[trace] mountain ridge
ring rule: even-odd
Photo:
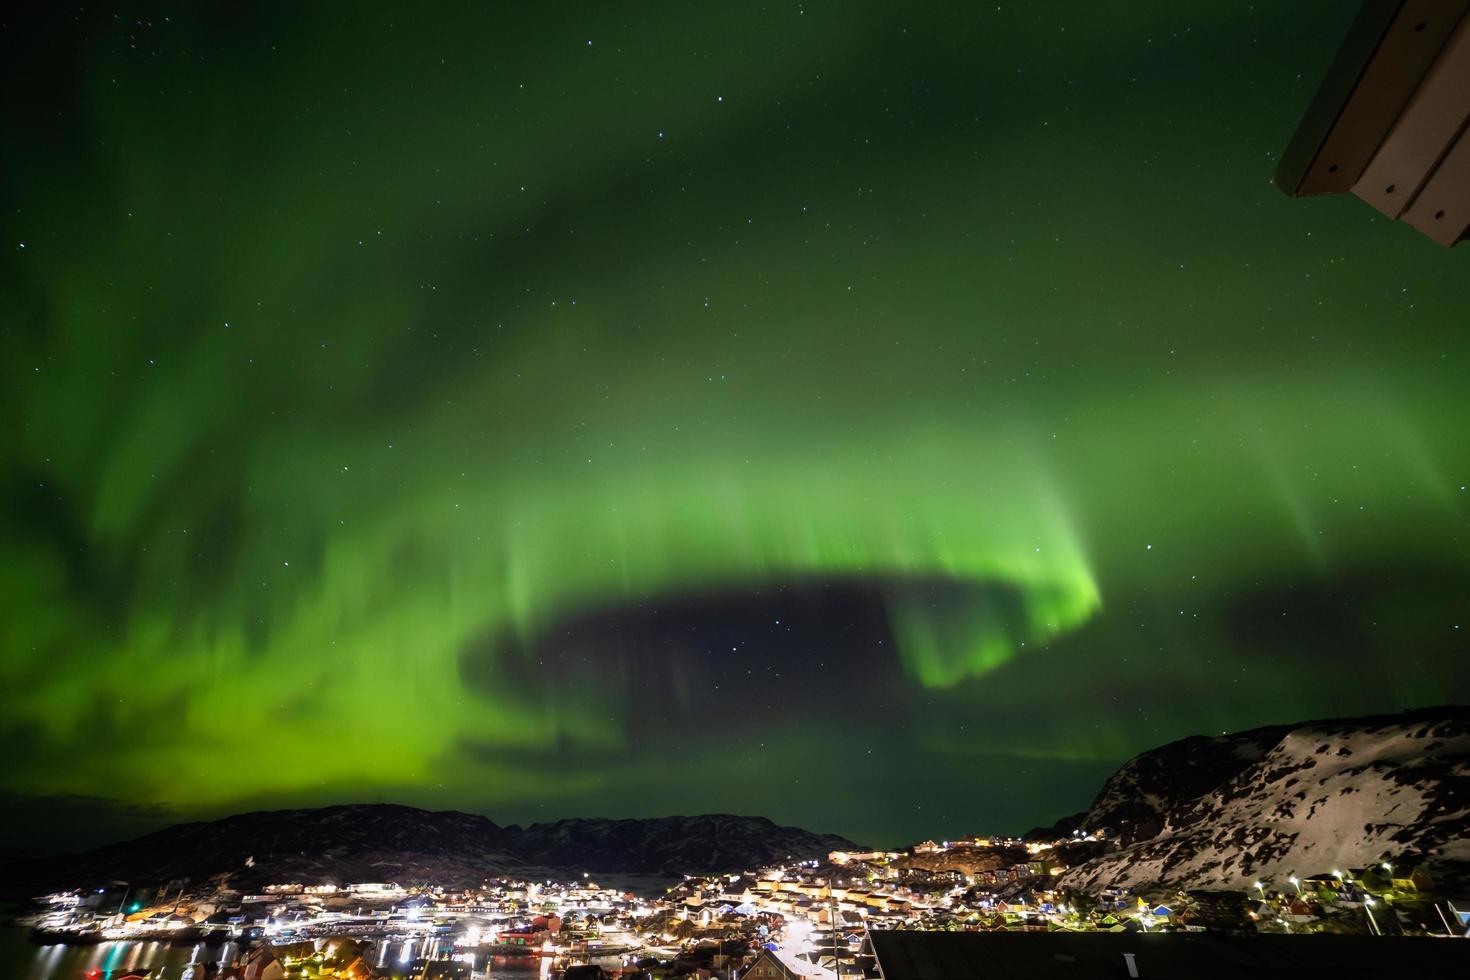
[[[486,816],[453,810],[431,811],[400,804],[374,803],[245,812],[213,820],[181,823],[80,854],[25,863],[11,870],[10,878],[36,885],[65,887],[85,882],[112,880],[156,884],[185,877],[195,881],[228,873],[234,883],[388,881],[404,883],[475,884],[489,877],[573,877],[584,873],[650,875],[735,871],[780,859],[824,857],[829,851],[857,847],[843,837],[777,825],[767,818],[722,814],[644,818],[572,818],[544,823],[500,825]]]
[[[1137,754],[1107,779],[1087,810],[1032,834],[1050,839],[1079,830],[1109,829],[1102,844],[1067,845],[1058,854],[1072,862],[1057,884],[1087,892],[1108,886],[1247,889],[1254,881],[1378,863],[1425,867],[1444,881],[1470,883],[1470,706],[1447,705],[1386,714],[1272,725],[1216,736],[1193,735]],[[841,836],[777,825],[767,818],[722,813],[650,818],[577,818],[501,826],[486,816],[453,810],[429,811],[400,804],[366,803],[313,808],[252,811],[215,820],[182,823],[85,853],[10,866],[7,887],[37,889],[115,880],[148,883],[229,875],[237,888],[274,881],[474,884],[488,877],[574,877],[584,873],[649,876],[741,871],[789,859],[824,858],[829,851],[864,849]]]

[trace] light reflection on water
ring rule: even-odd
[[[191,949],[186,946],[171,946],[156,942],[108,941],[89,946],[39,945],[30,942],[26,929],[7,928],[0,931],[0,975],[7,980],[83,980],[88,970],[122,973],[135,970],[151,969],[158,980],[179,980],[191,957]]]
[[[192,965],[219,961],[226,953],[224,942],[208,942],[195,945],[172,945],[158,942],[110,941],[88,946],[38,945],[30,942],[26,929],[0,928],[0,980],[86,980],[86,972],[94,968],[107,972],[150,971],[150,980],[184,980]],[[492,956],[486,953],[456,954],[450,940],[440,937],[376,941],[377,950],[368,956],[380,972],[402,978],[414,959],[444,955],[471,956],[476,980],[547,980],[554,961],[548,957],[514,957]],[[616,956],[593,960],[613,969],[622,961]]]

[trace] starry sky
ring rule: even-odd
[[[3,14],[0,304],[0,790],[15,812],[81,811],[95,830],[261,806],[380,800],[480,811],[502,821],[736,810],[882,844],[980,831],[1019,831],[1085,807],[1107,773],[1135,752],[1186,734],[1467,699],[1470,598],[1470,250],[1445,251],[1350,198],[1288,201],[1269,175],[1352,18],[1351,4],[1313,3],[948,4],[135,4]]]

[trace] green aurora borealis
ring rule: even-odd
[[[377,798],[478,810],[501,820],[739,810],[878,842],[1024,827],[1080,808],[1122,758],[1183,734],[1469,698],[1470,250],[1444,251],[1350,199],[1287,201],[1267,178],[1352,16],[1342,3],[958,5],[434,5],[424,10],[294,5],[49,14],[4,26],[4,258],[0,270],[0,728],[9,747],[0,788],[17,797],[92,797],[187,812]]]

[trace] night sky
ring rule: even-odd
[[[1268,178],[1354,14],[1353,3],[938,4],[129,4],[0,14],[0,206],[0,791],[18,810],[94,812],[96,827],[265,806],[384,800],[479,811],[501,821],[736,810],[878,843],[1027,828],[1084,807],[1119,761],[1184,734],[1470,699],[1470,249],[1445,251],[1351,198],[1288,201]]]

